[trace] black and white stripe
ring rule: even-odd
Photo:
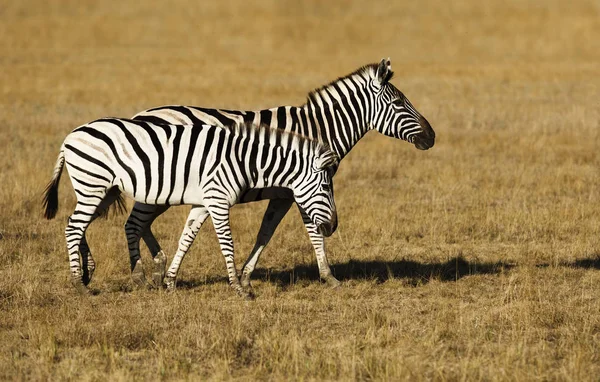
[[[77,197],[77,204],[65,230],[73,284],[84,292],[89,277],[83,279],[80,264],[80,249],[86,249],[85,232],[90,223],[123,193],[141,204],[163,206],[189,204],[195,206],[182,234],[181,245],[168,274],[172,287],[181,260],[203,221],[210,215],[213,221],[226,262],[230,283],[239,294],[250,296],[247,292],[242,291],[233,260],[233,245],[229,224],[229,209],[241,199],[248,190],[259,189],[287,189],[321,234],[330,235],[335,229],[337,222],[331,178],[338,159],[326,146],[306,137],[277,130],[246,124],[235,124],[228,126],[155,124],[143,121],[109,118],[95,121],[75,129],[64,140],[45,199],[47,219],[55,216],[58,205],[58,185],[62,169],[66,165]]]
[[[166,106],[147,110],[136,115],[135,119],[161,123],[226,125],[233,121],[265,124],[271,127],[300,134],[324,142],[342,159],[368,131],[375,130],[385,135],[412,143],[419,149],[427,149],[433,146],[436,136],[428,122],[412,105],[409,100],[389,81],[393,75],[389,59],[384,59],[378,64],[367,65],[354,72],[310,93],[306,104],[300,107],[284,106],[257,111],[224,110],[185,106]],[[258,234],[256,243],[244,267],[242,274],[242,284],[249,287],[250,276],[262,251],[269,241],[278,225],[294,202],[290,195],[265,192],[253,192],[246,195],[241,202],[271,199]],[[132,262],[139,260],[139,240],[142,236],[155,260],[154,278],[159,280],[166,258],[150,229],[151,222],[163,212],[164,208],[136,203],[126,226]],[[315,251],[321,278],[336,286],[338,282],[332,275],[325,253],[323,239],[309,219],[303,214],[303,219]]]

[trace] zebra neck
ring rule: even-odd
[[[327,94],[339,94],[335,96],[329,96],[323,95],[324,90],[311,94],[308,102],[304,105],[299,107],[289,106],[282,106],[255,111],[242,111],[215,109],[194,108],[196,112],[202,113],[195,123],[202,122],[206,123],[227,124],[233,121],[258,123],[302,135],[326,144],[342,160],[348,153],[371,128],[367,121],[371,118],[371,100],[363,89],[360,89],[360,96],[354,93],[348,95],[336,93],[329,89]],[[218,122],[214,116],[221,118]]]
[[[306,117],[301,120],[307,120],[307,125],[305,129],[316,133],[316,137],[322,142],[326,143],[337,155],[342,160],[358,142],[369,130],[370,126],[367,121],[367,117],[370,111],[367,103],[357,99],[349,99],[357,96],[354,94],[347,95],[336,93],[336,96],[332,95],[333,90],[329,90],[327,94],[322,94],[323,91],[313,94],[308,103],[301,108]]]
[[[266,149],[261,158],[251,164],[251,173],[250,188],[257,188],[261,189],[266,188],[291,188],[294,180],[297,176],[298,171],[305,165],[305,160],[300,152],[296,150],[287,151],[281,146],[262,145],[263,150]]]

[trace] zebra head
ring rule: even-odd
[[[333,184],[332,179],[337,169],[339,160],[336,154],[320,145],[316,155],[307,166],[307,173],[297,179],[296,184],[293,188],[294,197],[298,205],[306,214],[316,226],[319,233],[327,237],[332,235],[335,231],[337,227],[337,213],[334,199]]]
[[[370,86],[375,97],[373,116],[371,123],[376,130],[387,136],[407,141],[414,144],[417,149],[426,150],[432,147],[435,142],[435,133],[428,121],[419,113],[401,91],[389,82],[393,75],[390,58],[381,61],[377,66],[374,78],[371,78]]]

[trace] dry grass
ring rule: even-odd
[[[314,380],[596,380],[600,374],[600,66],[600,8],[596,1],[382,2],[211,2],[179,1],[143,6],[137,1],[13,1],[0,4],[0,148],[0,378],[26,380],[291,379]],[[63,230],[75,200],[70,184],[62,179],[59,218],[48,223],[41,218],[40,194],[49,178],[62,139],[75,126],[102,116],[129,116],[148,107],[172,103],[251,109],[303,102],[309,90],[387,55],[392,58],[396,84],[431,122],[439,138],[434,149],[423,153],[406,144],[370,133],[343,163],[335,180],[340,230],[327,241],[329,257],[344,287],[332,291],[319,283],[313,253],[296,210],[285,219],[259,264],[254,284],[259,297],[253,302],[240,302],[226,284],[224,266],[211,225],[205,226],[182,269],[180,290],[172,295],[151,291],[131,291],[123,215],[94,223],[87,235],[99,266],[92,283],[96,296],[78,297],[70,287]],[[239,263],[252,248],[265,203],[234,207],[233,227]],[[164,248],[172,255],[188,208],[173,208],[154,225]]]

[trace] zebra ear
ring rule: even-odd
[[[376,78],[378,82],[382,85],[386,84],[392,77],[393,73],[391,69],[391,62],[389,57],[386,59],[382,59],[377,68],[376,74]]]

